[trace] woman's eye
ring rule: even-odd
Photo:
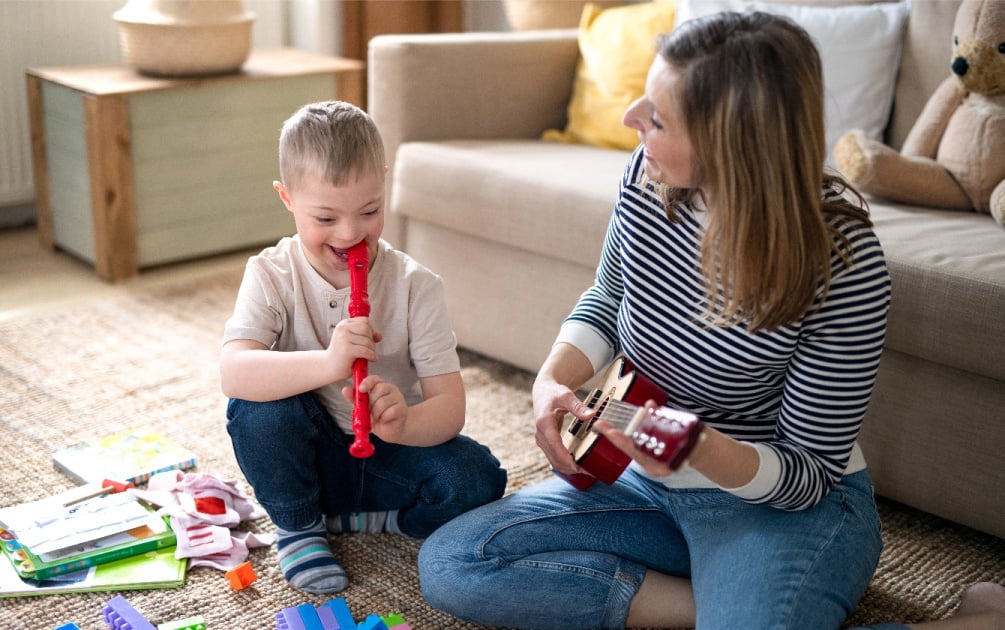
[[[653,127],[658,130],[662,130],[663,126],[654,118],[656,117],[651,116],[650,118],[650,122]]]

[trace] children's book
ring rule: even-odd
[[[192,452],[162,435],[146,429],[134,429],[57,451],[53,455],[54,466],[81,484],[96,482],[107,479],[129,482],[138,485],[147,482],[152,474],[175,469],[189,469],[196,466],[196,458]]]
[[[127,492],[100,495],[93,498],[65,500],[75,493],[71,491],[41,500],[0,509],[0,548],[16,572],[23,578],[44,579],[153,550],[176,545],[176,537],[166,517],[158,516],[151,507]]]
[[[7,597],[43,595],[56,593],[177,588],[184,586],[188,560],[175,558],[173,546],[140,554],[41,580],[21,578],[11,564],[0,558],[0,598]]]

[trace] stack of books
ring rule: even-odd
[[[154,508],[127,492],[118,492],[126,484],[109,481],[114,479],[133,484],[145,481],[156,471],[194,467],[194,456],[160,436],[136,430],[57,452],[53,457],[54,465],[84,485],[43,499],[0,509],[0,597],[72,592],[126,590],[180,587],[184,585],[187,561],[175,558],[176,538],[168,518],[156,514]]]

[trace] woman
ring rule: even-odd
[[[702,628],[838,628],[857,603],[874,573],[882,546],[871,481],[856,438],[873,388],[884,336],[891,289],[881,249],[862,201],[841,178],[824,174],[823,90],[819,57],[807,33],[784,18],[752,13],[718,15],[688,22],[661,40],[641,98],[630,106],[623,119],[642,139],[624,174],[595,281],[567,319],[533,386],[538,444],[560,476],[582,473],[561,439],[561,421],[568,413],[589,422],[594,414],[573,393],[620,353],[668,396],[668,406],[686,410],[703,419],[702,437],[677,471],[633,448],[632,439],[601,419],[593,427],[635,460],[615,483],[579,491],[558,477],[468,513],[438,529],[424,544],[418,561],[424,594],[433,605],[466,620],[493,625],[535,628],[697,627]]]

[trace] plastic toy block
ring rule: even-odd
[[[393,630],[397,626],[404,625],[406,621],[403,616],[397,613],[391,613],[387,615],[382,615],[381,618],[388,627],[388,628]]]
[[[366,617],[366,619],[357,626],[357,630],[388,630],[388,626],[386,625],[381,617],[375,614],[371,614]]]
[[[159,623],[156,630],[206,630],[207,626],[204,619],[201,615],[197,615],[160,624]]]
[[[333,613],[337,624],[336,628],[340,630],[351,630],[357,627],[344,598],[336,598],[325,603],[320,607],[327,607]]]
[[[306,630],[302,621],[297,607],[289,607],[284,609],[275,615],[276,619],[276,630]]]
[[[119,595],[112,598],[103,610],[103,619],[111,630],[158,630],[123,597]]]
[[[334,611],[329,607],[324,605],[317,608],[308,603],[293,607],[289,607],[276,614],[276,630],[340,630]],[[355,628],[355,623],[348,628]]]
[[[59,626],[53,630],[80,630],[79,626],[72,622]]]
[[[388,630],[411,630],[411,626],[407,623],[403,623],[395,626],[391,626]]]
[[[247,561],[226,572],[226,577],[232,589],[237,590],[241,590],[258,580],[257,576],[250,562],[251,561]]]

